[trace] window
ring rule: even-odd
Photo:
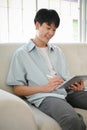
[[[34,36],[35,30],[34,23],[33,21],[36,11],[41,8],[50,8],[55,9],[58,13],[60,17],[61,23],[60,21],[60,25],[56,32],[55,36],[52,38],[50,42],[58,43],[63,42],[74,42],[86,42],[87,40],[87,18],[86,14],[87,10],[87,1],[85,0],[81,1],[83,0],[32,0],[32,2],[29,0],[0,0],[0,39],[0,43],[6,43],[11,42],[9,43],[18,42],[26,42],[31,38]]]
[[[78,41],[78,20],[77,19],[73,19],[72,23],[73,21],[72,25],[73,23],[73,39],[74,41]]]
[[[0,0],[0,31],[1,29],[0,34],[0,43],[4,43],[8,42],[12,43],[15,42],[19,43],[17,42],[24,42],[29,39],[27,38],[32,36],[34,31],[31,31],[35,29],[34,28],[33,20],[36,10],[36,0],[32,0],[32,2],[29,0]]]

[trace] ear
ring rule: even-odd
[[[38,23],[37,21],[36,23],[35,26],[36,24],[36,29],[39,29],[40,25],[39,21]]]

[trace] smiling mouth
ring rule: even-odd
[[[47,37],[46,37],[49,41],[51,38],[51,36]]]
[[[46,38],[47,41],[51,40],[49,39],[51,38]]]

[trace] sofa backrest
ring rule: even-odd
[[[82,44],[78,43],[76,44],[58,44],[57,43],[58,47],[59,45],[65,55],[67,62],[68,62],[71,75],[83,74],[87,74],[87,44]],[[0,89],[6,90],[7,91],[13,93],[12,88],[6,85],[6,79],[10,63],[12,56],[15,50],[16,49],[22,45],[23,44],[12,43],[14,44],[9,44],[5,43],[7,44],[0,44]]]
[[[7,76],[10,63],[13,53],[15,50],[16,49],[22,45],[20,44],[12,44],[14,43],[10,44],[6,43],[7,44],[0,44],[0,89],[6,90],[7,91],[13,93],[12,88],[6,85],[6,80]]]
[[[59,45],[64,53],[67,61],[69,65],[70,72],[71,76],[81,74],[85,75],[83,74],[87,74],[87,44],[85,43],[86,44],[81,43],[77,44],[79,43],[73,44],[75,43],[71,44],[61,44]]]

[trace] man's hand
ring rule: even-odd
[[[79,82],[75,82],[75,83],[70,85],[69,89],[71,89],[75,91],[80,91],[84,89],[84,81],[82,80]]]
[[[53,91],[53,90],[64,82],[65,81],[61,78],[57,76],[52,76],[54,77],[50,77],[48,82],[46,86],[45,84],[45,92],[49,92]]]

